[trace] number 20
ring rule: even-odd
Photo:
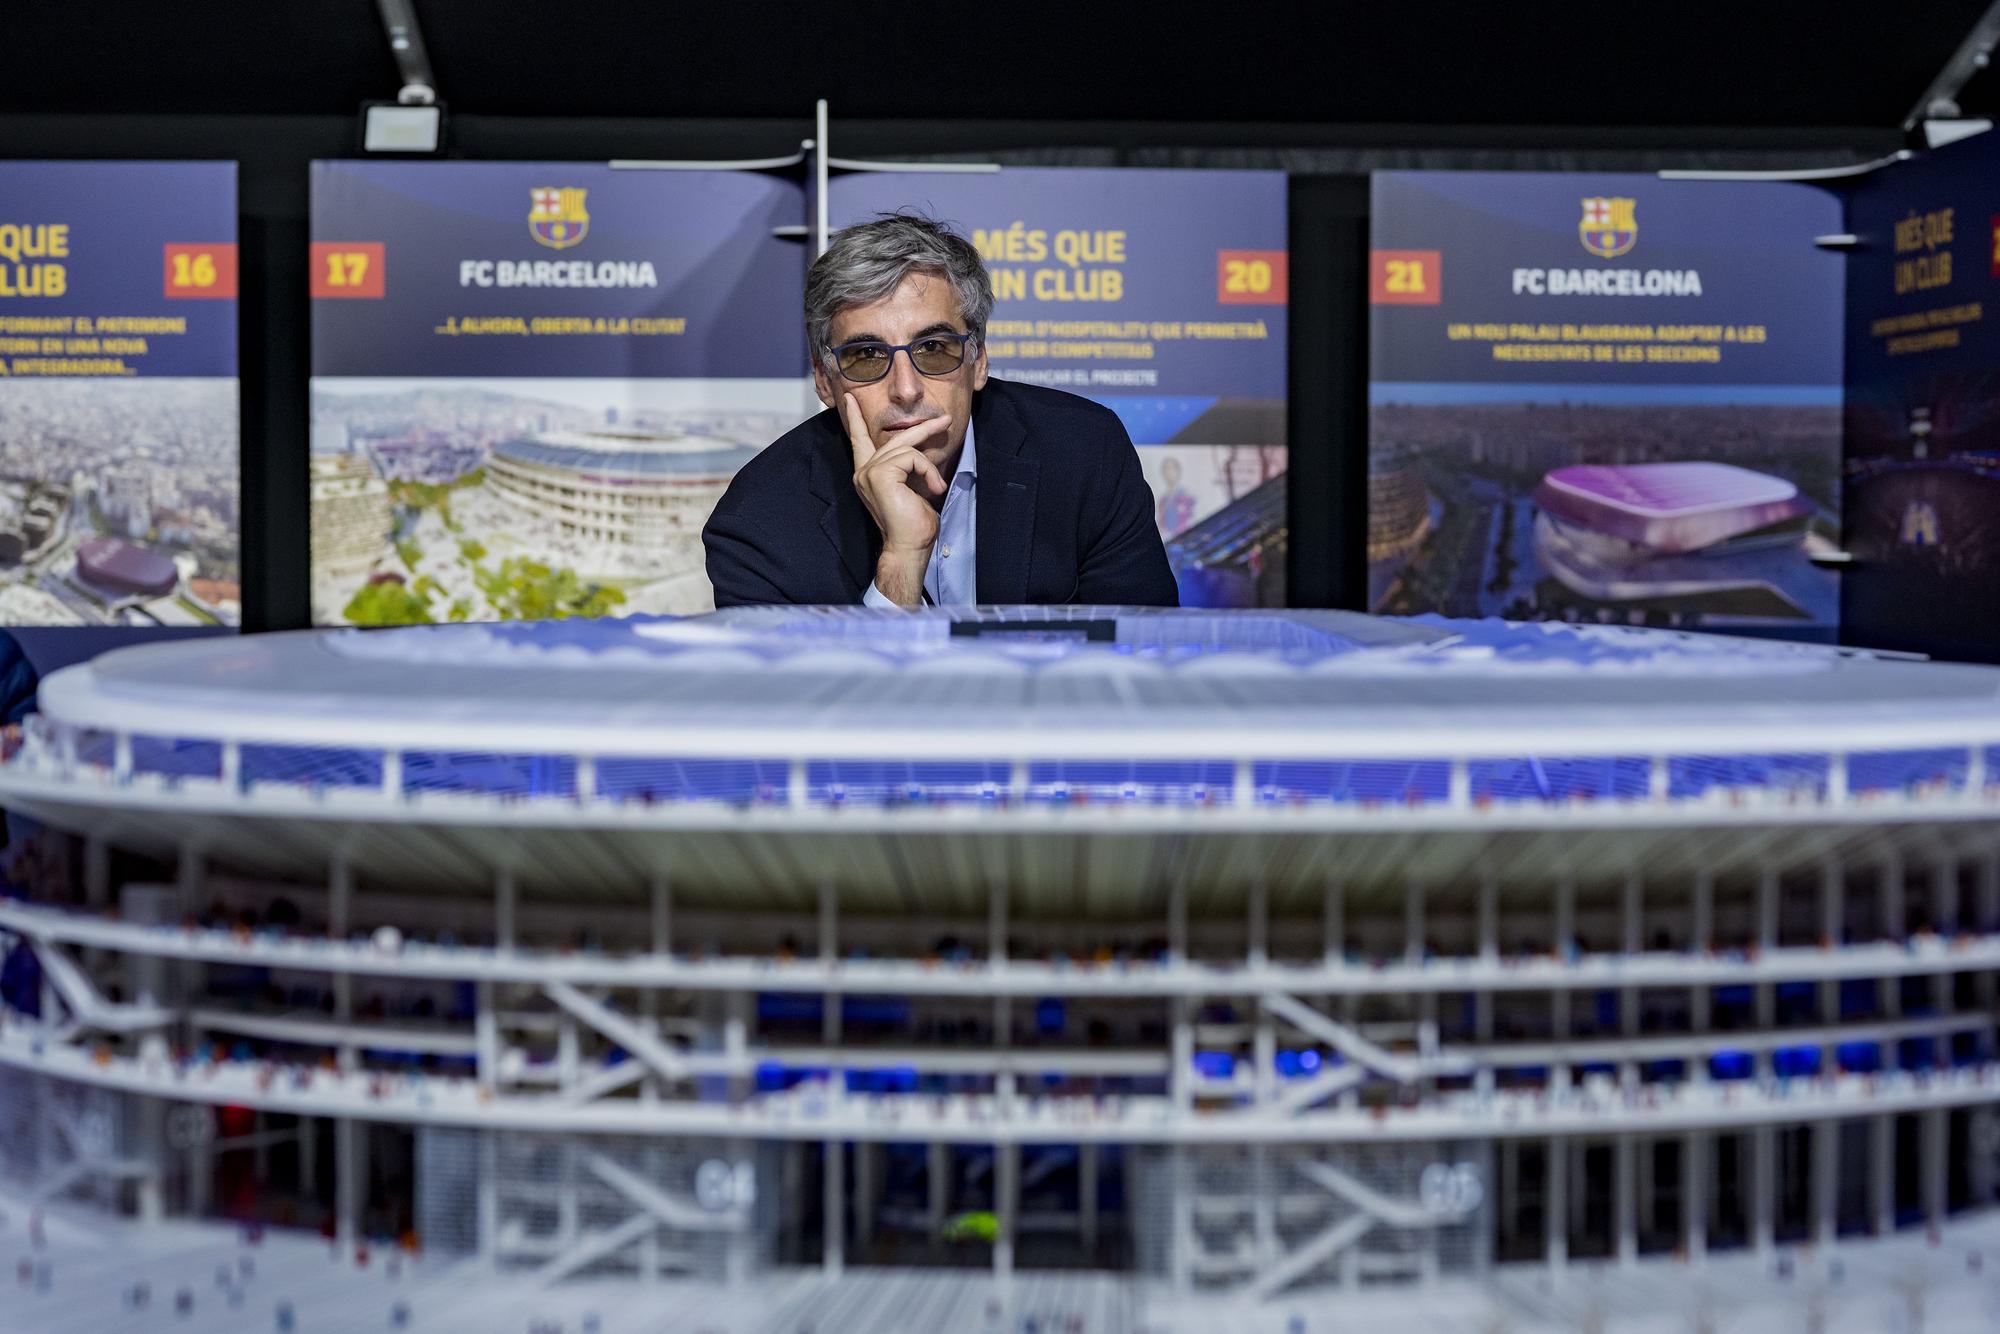
[[[1224,267],[1224,291],[1234,294],[1244,293],[1259,294],[1270,292],[1272,283],[1272,273],[1270,264],[1262,260],[1226,260]]]

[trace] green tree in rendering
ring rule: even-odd
[[[375,626],[428,624],[433,622],[427,600],[394,580],[387,580],[362,586],[343,609],[343,617],[355,626]]]
[[[511,557],[494,570],[480,568],[474,577],[500,618],[530,620],[604,616],[626,601],[622,590],[582,582],[572,568],[557,568],[523,557]]]

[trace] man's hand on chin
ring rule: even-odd
[[[878,448],[873,442],[858,402],[851,393],[842,395],[841,415],[848,434],[855,466],[853,485],[884,539],[873,582],[878,593],[904,607],[918,607],[931,552],[939,531],[939,516],[931,497],[943,497],[948,485],[937,468],[917,446],[949,430],[949,416],[933,417],[892,435]]]

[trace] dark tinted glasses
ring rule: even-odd
[[[888,374],[897,351],[907,352],[915,369],[926,376],[943,376],[957,370],[964,362],[971,333],[938,332],[924,335],[907,344],[895,345],[873,340],[852,342],[830,349],[836,365],[842,375],[851,382],[868,383],[878,381]]]

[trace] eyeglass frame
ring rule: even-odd
[[[887,379],[892,370],[896,352],[905,353],[915,371],[927,378],[945,378],[963,368],[969,356],[969,344],[979,336],[976,332],[936,331],[920,335],[907,343],[891,345],[879,339],[860,339],[827,348],[834,369],[843,379],[855,384],[875,384]],[[859,346],[885,347],[889,353],[887,368],[883,374],[872,379],[862,380],[849,375],[840,365],[840,352]],[[916,343],[933,340],[954,339],[959,343],[959,362],[949,370],[935,373],[925,371],[915,363],[912,349]]]

